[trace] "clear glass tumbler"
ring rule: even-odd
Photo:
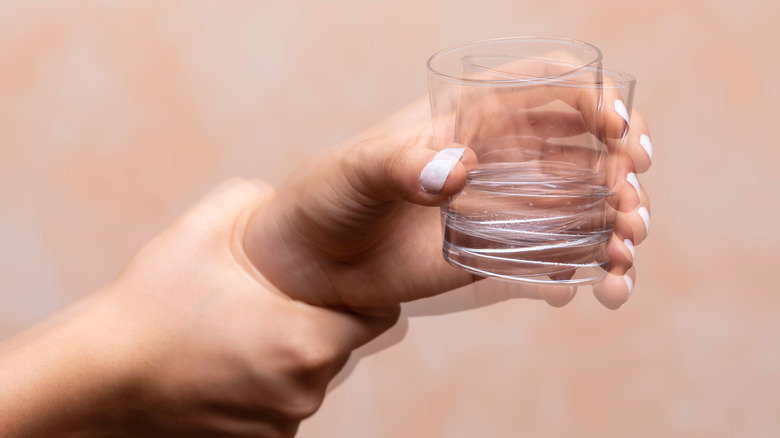
[[[449,263],[479,275],[496,277],[517,282],[583,284],[595,282],[604,277],[615,216],[614,201],[617,161],[628,127],[635,79],[627,74],[602,68],[600,51],[588,43],[558,38],[517,37],[482,41],[449,48],[432,56],[428,62],[430,97],[436,149],[442,149],[456,144],[469,146],[476,153],[478,166],[469,171],[465,188],[442,208],[444,234],[443,253]]]

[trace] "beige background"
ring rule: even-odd
[[[359,356],[388,347],[348,366],[319,412],[302,425],[300,437],[514,437],[518,436],[775,437],[780,428],[780,326],[777,272],[780,214],[779,142],[780,60],[778,53],[780,3],[773,1],[646,1],[606,0],[356,1],[65,1],[1,0],[0,15],[0,336],[8,336],[111,280],[128,258],[146,241],[213,185],[230,176],[258,176],[277,184],[309,153],[357,132],[426,92],[424,62],[433,51],[468,40],[511,35],[556,35],[588,40],[603,49],[606,65],[633,72],[638,79],[635,104],[650,122],[655,150],[655,165],[642,181],[652,197],[652,237],[638,249],[638,280],[632,299],[617,312],[602,309],[586,287],[569,306],[556,310],[536,301],[503,299],[510,295],[504,286],[487,284],[409,305],[400,326],[362,350]]]

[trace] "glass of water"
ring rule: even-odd
[[[428,62],[429,89],[436,149],[467,145],[475,152],[479,164],[468,172],[465,188],[442,208],[444,231],[443,254],[449,263],[478,275],[528,283],[587,284],[605,277],[610,244],[616,212],[614,202],[617,162],[628,128],[635,81],[629,74],[601,68],[601,53],[595,46],[574,40],[546,37],[516,37],[475,42],[449,48],[433,55]]]

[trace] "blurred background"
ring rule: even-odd
[[[301,426],[300,437],[502,437],[507,436],[776,437],[780,426],[780,288],[773,276],[780,245],[780,144],[774,129],[780,115],[780,58],[778,54],[780,2],[751,0],[638,1],[634,0],[326,1],[59,1],[1,0],[0,5],[0,338],[13,334],[110,281],[138,248],[217,183],[232,176],[259,177],[277,185],[311,152],[355,134],[426,93],[425,60],[437,50],[469,40],[515,35],[554,35],[586,40],[603,49],[605,66],[631,71],[638,79],[635,104],[651,125],[655,164],[641,180],[652,199],[651,237],[637,249],[638,276],[632,299],[617,312],[603,309],[585,286],[565,308],[554,309],[539,301],[512,299],[502,284],[489,283],[406,305],[404,321],[358,353],[335,383],[321,410]]]

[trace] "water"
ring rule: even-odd
[[[469,179],[462,193],[452,200],[443,214],[445,229],[443,252],[450,263],[480,275],[495,276],[514,281],[540,283],[556,281],[577,284],[593,282],[604,276],[614,216],[606,203],[610,194],[604,185],[603,178],[593,174],[593,170],[580,168],[568,163],[544,161],[531,161],[519,163],[497,163],[483,164],[469,173]]]

